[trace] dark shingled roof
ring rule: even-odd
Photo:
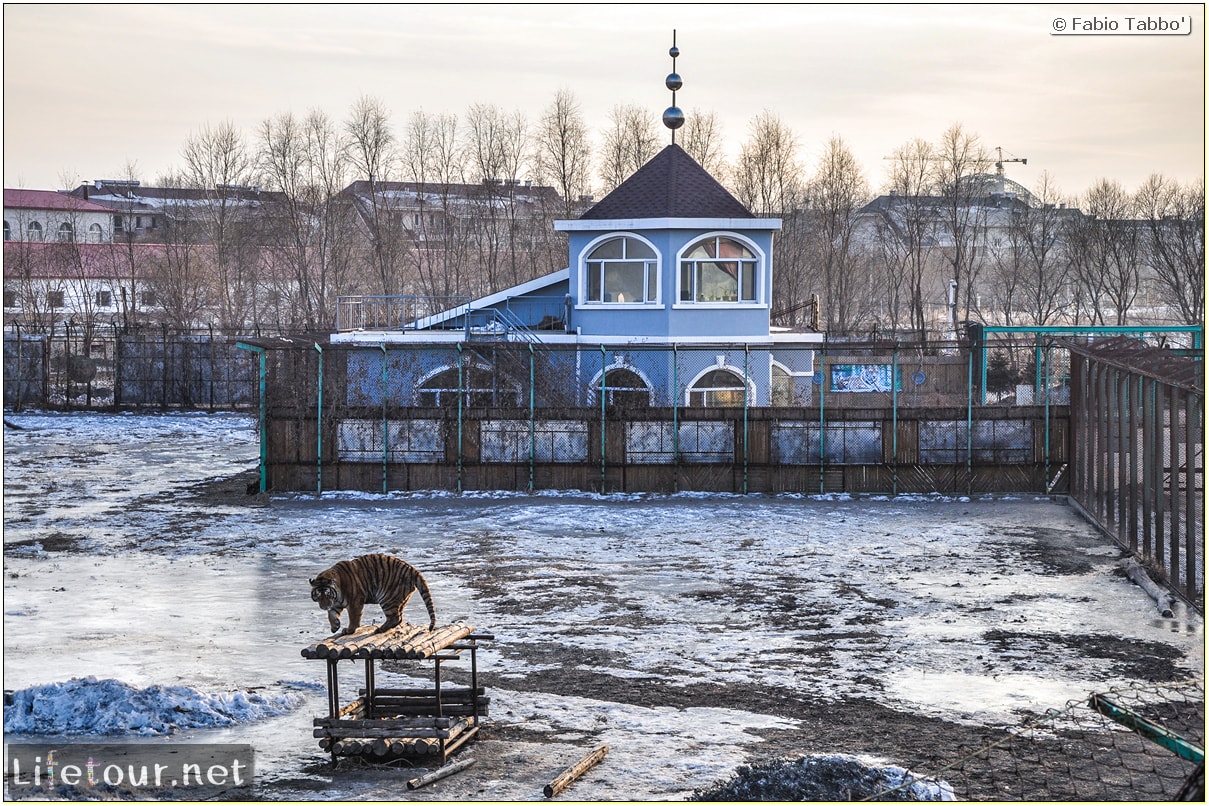
[[[581,219],[597,220],[667,218],[755,218],[753,214],[678,145],[670,144],[594,206],[582,215]]]

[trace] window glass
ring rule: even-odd
[[[744,405],[744,391],[742,378],[728,369],[715,369],[701,376],[689,391],[689,405],[700,407],[740,407]]]
[[[10,224],[6,219],[3,226],[4,228],[4,240],[11,240],[11,231]]]
[[[27,228],[28,240],[33,241],[43,241],[43,233],[41,224],[35,220],[29,223]]]
[[[89,240],[96,243],[100,243],[102,240],[103,232],[101,226],[94,222],[89,229]]]
[[[614,368],[607,372],[605,378],[605,386],[606,404],[626,408],[645,408],[650,406],[651,400],[650,390],[640,375],[631,370],[623,368]],[[599,402],[599,383],[594,387],[592,399]]]
[[[67,242],[73,240],[74,236],[74,230],[71,224],[67,222],[65,222],[59,225],[57,236],[59,241]]]
[[[758,262],[751,250],[734,239],[716,236],[703,240],[691,246],[685,253],[681,261],[680,290],[679,298],[683,302],[720,303],[735,302],[757,302]]]
[[[645,272],[646,266],[643,262],[617,261],[604,263],[604,287],[605,301],[616,302],[644,302],[645,284]]]
[[[650,246],[634,238],[618,237],[603,242],[592,249],[585,261],[585,301],[599,303],[639,304],[656,302],[658,291],[658,265],[656,253]]]
[[[607,259],[619,259],[625,256],[623,250],[626,239],[622,238],[612,239],[597,246],[593,251],[589,257],[596,260]]]
[[[463,367],[461,378],[456,367],[441,372],[426,381],[417,391],[418,406],[457,406],[459,381],[464,394],[463,405],[475,407],[502,406],[514,406],[519,404],[519,389],[505,377],[497,377],[493,371],[473,366]]]

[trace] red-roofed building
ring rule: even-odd
[[[164,261],[165,246],[155,244],[141,244],[19,241],[11,240],[4,243],[3,309],[5,325],[18,324],[30,331],[45,332],[58,322],[73,321],[80,324],[132,323],[161,308],[150,280]]]
[[[114,219],[113,212],[105,206],[61,192],[41,190],[11,189],[5,188],[4,193],[4,241],[102,243],[112,242]]]

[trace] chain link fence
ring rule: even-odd
[[[256,364],[245,352],[235,348],[234,340],[216,336],[212,330],[182,331],[162,327],[128,328],[63,325],[46,334],[29,334],[16,327],[6,330],[4,340],[4,405],[10,409],[115,410],[149,408],[173,408],[215,410],[247,409],[258,404],[258,374]]]

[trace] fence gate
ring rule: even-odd
[[[1071,414],[1074,450],[1071,498],[1101,528],[1156,569],[1202,613],[1204,606],[1204,388],[1201,363],[1172,350],[1150,347],[1131,339],[1119,338],[1088,346],[1071,344]]]

